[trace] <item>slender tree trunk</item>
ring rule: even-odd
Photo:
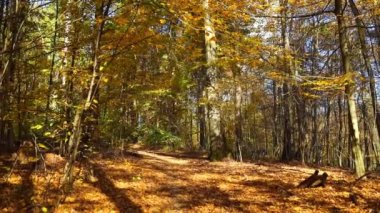
[[[331,148],[332,146],[330,142],[330,124],[331,108],[330,101],[328,97],[326,100],[326,118],[325,135],[325,142],[326,150],[327,156],[326,154],[327,165],[331,165],[332,160],[333,161],[331,156],[333,156],[331,150],[332,150]]]
[[[273,81],[272,91],[273,95],[273,110],[272,108],[273,114],[273,127],[272,131],[273,143],[273,154],[275,157],[276,151],[280,145],[278,141],[279,136],[278,125],[278,110],[277,91],[277,85],[276,81]]]
[[[296,106],[297,114],[297,122],[299,135],[298,140],[298,145],[297,149],[298,149],[296,157],[298,161],[299,160],[303,163],[305,163],[305,145],[307,141],[307,125],[308,127],[307,121],[306,108],[306,104],[300,97],[298,93],[297,95],[296,99],[298,103]],[[299,93],[300,91],[297,92]]]
[[[63,138],[60,142],[60,155],[66,155],[68,149],[70,136],[72,132],[72,122],[73,118],[72,114],[73,97],[73,91],[74,87],[73,82],[73,71],[75,67],[77,50],[76,52],[76,46],[78,42],[78,34],[80,29],[72,22],[77,17],[81,15],[75,10],[80,5],[72,5],[75,3],[71,0],[63,0],[60,2],[61,7],[65,12],[65,21],[63,22],[64,26],[63,50],[63,56],[61,60],[62,84],[62,90],[64,90],[64,97],[65,103],[63,111],[64,111],[64,118],[65,134]],[[51,80],[53,81],[52,77],[54,65],[54,59],[51,65]],[[50,106],[50,99],[49,103]]]
[[[292,140],[292,125],[291,120],[292,122],[291,115],[291,88],[287,82],[283,82],[283,95],[284,99],[283,103],[284,119],[284,123],[283,148],[281,160],[285,161],[289,161],[293,159]],[[284,7],[281,13],[282,16],[281,21],[281,37],[283,48],[284,53],[283,58],[283,68],[285,71],[286,75],[291,75],[290,64],[288,59],[290,48],[289,38],[288,33],[288,18],[286,18],[287,14],[288,0],[281,0],[281,6]]]
[[[377,65],[377,70],[379,70],[380,66],[380,14],[377,13],[373,18],[375,23],[377,27],[376,26],[375,30],[374,30],[377,36]],[[380,132],[380,112],[377,112],[376,119],[377,119],[378,129]],[[378,0],[376,0],[374,3],[375,7],[373,8],[379,8],[380,6],[380,1]],[[374,51],[374,57],[376,60],[376,54]]]
[[[321,158],[321,154],[322,150],[321,141],[319,136],[318,111],[318,103],[319,102],[315,101],[312,104],[312,139],[313,155],[314,157],[313,162],[317,164],[320,164],[322,159]],[[312,48],[311,69],[311,74],[312,76],[316,75],[315,70],[316,65],[317,65],[316,61],[316,57],[318,53],[319,41],[319,37],[318,33],[313,37],[312,44]],[[315,25],[314,21],[313,23],[313,27]]]
[[[7,88],[5,83],[0,83],[0,100],[2,100],[0,103],[0,143],[1,147],[6,146],[3,144],[7,141],[5,139],[6,137],[6,131],[5,133],[6,125],[5,116],[8,110],[7,97],[7,92],[6,88]],[[8,38],[7,21],[9,21],[9,13],[7,13],[9,6],[9,2],[7,1],[1,1],[1,11],[0,9],[1,24],[0,28],[1,30],[1,34],[0,51],[4,53],[7,49],[8,44]],[[5,65],[6,55],[2,54],[0,58],[0,82],[3,78],[6,70],[4,70]]]
[[[73,128],[71,137],[70,137],[68,150],[69,154],[69,159],[65,166],[64,173],[61,183],[62,188],[67,192],[71,187],[73,180],[73,165],[76,159],[79,144],[81,139],[82,127],[82,117],[84,112],[90,108],[93,101],[94,96],[96,93],[97,86],[96,86],[99,82],[99,66],[100,46],[101,38],[103,34],[104,25],[106,20],[105,19],[108,14],[111,3],[112,0],[108,0],[106,5],[103,0],[98,10],[101,12],[101,21],[97,25],[97,31],[95,43],[94,54],[92,65],[92,74],[88,92],[87,97],[84,101],[82,106],[78,107],[76,111],[73,124]]]
[[[2,137],[0,140],[6,141],[6,148],[11,150],[14,146],[14,121],[9,118],[13,107],[15,107],[15,101],[12,97],[17,89],[15,80],[15,76],[18,66],[16,59],[19,53],[18,47],[22,39],[23,29],[26,20],[27,12],[28,2],[22,2],[19,0],[7,1],[3,7],[7,9],[6,18],[4,25],[3,33],[4,39],[2,53],[4,54],[3,59],[5,59],[0,67],[2,68],[0,71],[0,103],[2,104],[0,107],[0,129]]]
[[[352,151],[354,156],[355,166],[355,171],[357,176],[359,177],[365,174],[365,169],[363,156],[361,148],[360,139],[360,130],[359,130],[355,99],[355,86],[354,79],[351,80],[354,82],[350,82],[346,87],[346,93],[348,108],[350,126],[352,129]],[[341,57],[343,73],[347,75],[348,74],[352,73],[352,70],[350,68],[350,63],[348,53],[348,42],[346,36],[346,28],[344,22],[344,15],[343,0],[335,0],[335,13],[337,20],[338,25],[339,43],[340,48],[341,52]]]
[[[193,127],[194,129],[193,124],[193,113],[192,109],[187,110],[189,111],[188,114],[189,112],[189,117],[190,121],[189,119],[190,124],[189,122],[190,128],[189,136],[188,139],[189,137],[189,142],[191,146],[191,150],[193,151],[194,150],[193,135],[193,130],[194,132]],[[190,100],[189,100],[187,102],[190,106]]]
[[[198,106],[198,110],[199,128],[199,134],[200,148],[204,150],[208,149],[207,148],[207,139],[206,116],[206,112],[205,107],[203,104],[202,106]]]
[[[45,120],[45,126],[48,126],[48,122],[49,114],[50,109],[51,97],[53,82],[53,75],[55,66],[56,50],[55,52],[58,30],[58,25],[59,5],[59,0],[56,0],[55,5],[55,15],[54,30],[53,41],[51,47],[52,51],[52,57],[50,66],[49,81],[48,87],[47,100],[45,112],[46,113]]]
[[[132,143],[135,143],[135,145],[138,141],[138,137],[136,133],[138,129],[138,119],[137,104],[137,100],[133,98],[132,103],[130,106],[130,122],[132,129],[132,133],[131,137]]]
[[[337,140],[338,146],[338,165],[341,167],[343,167],[343,147],[344,143],[343,138],[343,116],[342,101],[340,97],[338,99],[338,115],[339,123],[338,138],[338,142]]]
[[[320,141],[318,135],[319,135],[318,128],[319,124],[318,126],[317,116],[318,118],[317,111],[317,107],[315,102],[312,106],[312,139],[313,153],[315,154],[314,163],[319,164],[321,163],[321,148]]]
[[[365,100],[366,99],[364,90],[363,92],[362,90],[360,94],[362,103],[361,106],[362,106],[361,108],[363,119],[363,135],[365,151],[364,150],[365,156],[365,164],[367,169],[373,164],[370,160],[375,158],[371,158],[370,151],[370,144],[369,146],[370,141],[368,135],[370,134],[368,134],[370,130],[369,129],[368,121],[370,118],[368,117],[368,113],[367,104]],[[375,164],[376,166],[376,162],[375,160]]]
[[[197,78],[198,83],[197,88],[197,98],[198,104],[197,111],[198,117],[199,139],[200,149],[205,150],[206,150],[208,145],[207,134],[206,112],[206,106],[204,102],[205,96],[205,91],[206,76],[207,74],[205,68],[202,68],[199,72]]]
[[[369,120],[368,121],[370,130],[371,140],[374,148],[374,152],[377,164],[380,164],[380,143],[378,127],[376,123],[377,107],[376,83],[373,70],[371,64],[370,58],[368,54],[368,49],[366,43],[365,27],[364,23],[361,18],[361,15],[353,0],[349,0],[350,6],[353,13],[355,17],[359,39],[361,52],[365,67],[367,71],[369,79],[369,86],[372,104],[372,111],[370,111]]]
[[[241,145],[243,141],[243,137],[242,126],[243,121],[241,109],[242,95],[242,90],[241,86],[238,81],[236,83],[236,78],[240,78],[240,71],[237,71],[237,76],[235,76],[235,137],[236,143],[235,142],[236,148],[236,160],[241,162],[243,161],[242,156],[242,154]]]

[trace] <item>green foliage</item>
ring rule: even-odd
[[[181,138],[177,136],[172,134],[171,132],[158,128],[155,127],[151,128],[145,126],[145,127],[141,128],[140,133],[141,134],[145,135],[143,141],[146,145],[161,148],[168,148],[175,149],[180,147],[182,142]]]

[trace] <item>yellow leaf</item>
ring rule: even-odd
[[[38,143],[38,147],[44,149],[49,149],[47,146],[41,143]]]
[[[48,209],[46,207],[42,207],[41,210],[41,211],[45,213],[46,212],[48,212]]]
[[[52,136],[52,133],[50,132],[45,132],[44,135],[45,136],[47,137]]]
[[[31,129],[39,130],[42,129],[43,126],[41,124],[37,124],[37,125],[31,127]]]

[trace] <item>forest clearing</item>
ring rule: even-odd
[[[368,212],[380,212],[380,109],[379,105],[380,71],[380,0],[57,0],[0,0],[0,212]]]
[[[74,190],[54,212],[377,212],[380,208],[380,173],[374,173],[368,180],[355,182],[355,178],[353,174],[345,170],[325,167],[319,169],[328,172],[329,178],[326,187],[301,189],[296,187],[300,181],[314,171],[312,168],[295,164],[269,163],[260,162],[254,163],[241,163],[232,161],[222,162],[211,162],[199,155],[188,155],[179,153],[147,152],[142,150],[122,153],[116,158],[114,154],[103,156],[99,155],[90,161],[96,181],[89,181],[85,176],[86,172],[77,168],[77,179],[74,184]],[[59,168],[52,168],[45,173],[41,171],[33,174],[25,174],[26,170],[16,169],[7,182],[0,181],[0,212],[40,212],[43,207],[51,210],[56,203],[59,195],[57,188],[60,175]],[[355,195],[357,200],[351,198]]]

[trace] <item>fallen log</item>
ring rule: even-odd
[[[301,182],[297,187],[300,188],[307,188],[320,187],[324,187],[326,184],[328,175],[325,171],[322,175],[318,175],[319,171],[318,170],[314,170],[316,171],[310,176]]]

